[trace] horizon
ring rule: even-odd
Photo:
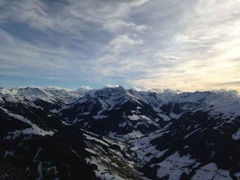
[[[8,88],[33,86],[42,87],[54,86],[69,89],[76,89],[83,86],[99,89],[107,85],[117,85],[129,88],[136,88],[148,90],[153,89],[169,89],[174,91],[178,90],[184,92],[227,90],[235,90],[240,93],[240,18],[240,2],[236,0],[229,1],[187,0],[160,1],[156,0],[111,1],[93,0],[86,1],[68,0],[53,1],[41,0],[32,0],[14,1],[2,0],[0,4],[0,86]]]
[[[42,90],[46,90],[51,89],[71,91],[76,91],[81,89],[85,89],[87,91],[96,91],[108,88],[117,88],[121,87],[125,89],[126,90],[134,90],[140,92],[151,92],[164,93],[168,92],[173,93],[195,93],[199,92],[200,93],[208,92],[215,93],[222,93],[228,92],[233,93],[237,95],[240,95],[240,91],[233,89],[218,89],[206,90],[198,91],[200,90],[192,91],[183,91],[176,89],[162,88],[164,89],[155,89],[157,88],[148,89],[133,87],[127,87],[129,88],[119,85],[108,85],[108,84],[98,88],[94,88],[89,86],[81,86],[77,88],[67,88],[56,86],[28,86],[10,87],[4,87],[0,86],[0,89],[14,90],[15,89],[34,88],[38,88]]]

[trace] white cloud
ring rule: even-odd
[[[123,35],[119,35],[115,37],[115,38],[110,41],[109,45],[109,49],[112,53],[116,54],[120,54],[121,52],[125,50],[125,51],[132,47],[133,46],[143,44],[143,40],[139,39],[134,39],[129,37],[129,35],[125,34]]]
[[[141,32],[146,31],[148,27],[145,25],[136,25],[135,23],[122,21],[121,19],[116,21],[116,19],[112,19],[114,20],[108,20],[104,23],[103,27],[107,30],[111,31],[112,32],[120,31],[121,29],[126,28],[134,30]]]

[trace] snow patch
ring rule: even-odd
[[[218,169],[217,173],[215,175],[214,180],[227,180],[232,179],[230,176],[229,171],[227,170]]]
[[[37,179],[38,180],[42,180],[43,178],[42,166],[42,162],[39,162],[38,166],[37,170],[38,168],[38,173],[39,175]]]
[[[230,174],[229,176],[229,171],[220,169],[218,169],[217,165],[214,163],[210,163],[206,165],[197,170],[195,174],[192,178],[192,179],[197,180],[203,180],[201,179],[210,180],[226,180],[231,179]]]
[[[170,116],[171,118],[178,119],[180,118],[182,114],[176,114],[172,112],[171,111]]]
[[[108,147],[110,147],[108,146],[110,145],[105,142],[92,136],[90,136],[86,134],[83,135],[85,136],[87,140],[92,140],[100,143]]]
[[[85,148],[85,150],[92,154],[96,155],[97,153],[91,149],[87,148]]]
[[[70,148],[73,153],[80,159],[82,158],[78,155],[78,154],[74,149]]]
[[[6,158],[7,156],[11,156],[10,157],[15,155],[13,151],[5,151],[4,158]]]
[[[137,115],[133,114],[133,115],[127,117],[131,120],[134,121],[135,121],[140,119],[141,118]]]
[[[125,179],[119,176],[120,175],[115,174],[112,172],[111,171],[109,168],[110,167],[107,167],[99,162],[98,161],[97,159],[93,158],[90,160],[89,160],[91,164],[95,164],[97,166],[97,170],[94,170],[96,176],[102,180],[114,180],[112,179],[119,180],[123,180]],[[111,163],[110,161],[109,164]]]
[[[127,139],[133,139],[140,138],[144,136],[145,135],[140,132],[141,131],[134,130],[132,132],[125,135],[123,136]]]
[[[31,121],[24,117],[20,115],[14,114],[5,109],[1,107],[0,107],[4,112],[10,116],[15,118],[25,123],[30,125],[32,127],[30,128],[29,128],[21,130],[17,130],[13,132],[9,132],[8,135],[12,135],[13,135],[13,138],[15,138],[21,134],[35,134],[43,136],[49,135],[51,136],[55,133],[52,131],[47,131],[42,129],[36,125],[31,122]],[[8,140],[9,136],[7,138]],[[11,138],[11,136],[9,137]]]
[[[240,179],[240,172],[236,172],[238,173],[235,173],[235,177],[238,179]]]
[[[92,117],[95,119],[103,119],[109,117],[104,115],[99,115],[99,114]]]
[[[189,173],[190,171],[187,166],[191,166],[195,164],[196,162],[196,161],[190,158],[190,155],[182,156],[177,152],[175,152],[175,153],[168,157],[163,161],[162,162],[157,164],[159,167],[157,171],[157,174],[158,178],[162,178],[166,176],[169,176],[169,180],[173,180],[180,179],[181,174],[184,172]]]
[[[160,117],[165,121],[170,121],[172,119],[170,117],[164,114],[159,114]]]
[[[232,135],[232,139],[236,140],[240,140],[240,128],[237,132]]]
[[[49,111],[55,114],[60,112],[58,111],[60,110],[55,109],[53,109],[51,110]]]
[[[197,180],[201,180],[203,179],[208,180],[213,179],[216,173],[217,173],[217,169],[218,169],[216,164],[214,163],[210,163],[206,165],[197,170],[195,174],[192,178],[193,179]]]

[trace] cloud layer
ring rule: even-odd
[[[228,1],[224,0],[174,0],[170,1],[158,0],[125,0],[121,1],[99,0],[61,0],[57,1],[39,0],[25,0],[21,1],[15,0],[1,0],[0,5],[0,78],[0,82],[7,77],[18,79],[30,77],[36,81],[60,81],[67,86],[76,87],[81,85],[100,86],[107,84],[120,84],[126,86],[134,86],[148,89],[153,88],[167,88],[191,91],[196,90],[223,89],[235,89],[240,90],[240,13],[240,4],[239,0]]]

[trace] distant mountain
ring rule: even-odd
[[[92,90],[84,88],[76,90],[68,90],[56,88],[44,88],[32,87],[8,89],[0,88],[0,179],[78,179],[85,176],[89,179],[214,179],[240,179],[240,97],[238,93],[233,91],[196,92],[188,93],[165,91],[138,91],[134,89],[126,89],[120,87],[107,87],[97,90]]]

